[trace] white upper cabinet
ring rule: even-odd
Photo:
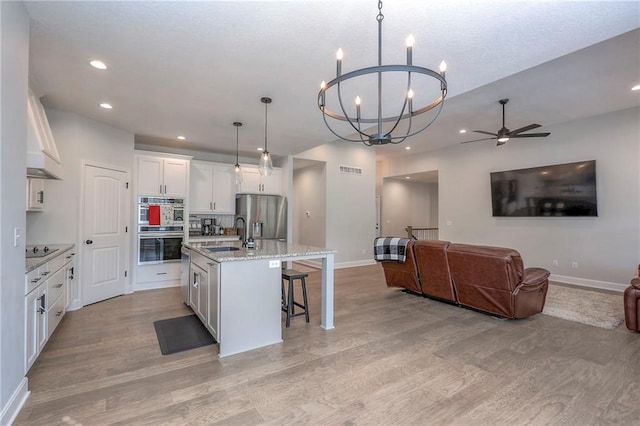
[[[226,164],[215,163],[200,161],[191,161],[190,188],[189,196],[190,202],[190,212],[196,214],[235,214],[235,187],[233,166]]]
[[[189,164],[189,159],[184,159],[142,156],[138,156],[137,161],[137,189],[138,195],[154,196],[183,197],[187,197],[187,191]]]
[[[261,176],[257,166],[252,165],[248,166],[243,164],[243,182],[239,185],[238,192],[243,193],[255,193],[274,194],[281,195],[281,169],[277,168],[274,168],[272,174],[268,176]]]

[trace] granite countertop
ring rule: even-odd
[[[75,244],[52,244],[47,246],[51,249],[59,249],[43,257],[33,258],[26,258],[26,272],[27,273],[43,265],[47,262],[61,255],[74,248]]]
[[[236,242],[197,242],[191,241],[183,244],[184,246],[204,256],[217,262],[236,261],[243,261],[247,260],[276,258],[281,259],[288,257],[331,254],[336,252],[335,250],[294,244],[282,241],[274,240],[256,240],[254,249],[243,248],[240,241]],[[240,249],[235,251],[209,252],[204,248],[217,246],[232,246]]]

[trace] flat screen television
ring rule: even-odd
[[[523,169],[495,172],[490,173],[493,217],[543,217],[582,216],[597,216],[596,177],[596,160]]]

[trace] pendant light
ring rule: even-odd
[[[265,104],[265,138],[264,149],[260,157],[258,168],[260,175],[264,176],[268,176],[272,174],[273,170],[273,166],[271,156],[267,148],[267,110],[268,106],[272,101],[272,99],[268,97],[262,97],[261,102]]]
[[[236,128],[236,162],[234,166],[234,170],[235,184],[239,185],[240,184],[242,183],[243,179],[243,172],[239,164],[238,157],[238,149],[239,133],[239,129],[242,125],[242,123],[240,122],[234,122],[233,124]]]

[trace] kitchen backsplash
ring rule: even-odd
[[[189,215],[189,229],[190,233],[195,233],[201,231],[200,225],[202,219],[215,219],[216,223],[224,228],[232,228],[233,226],[234,215],[226,215],[204,214],[197,215]]]

